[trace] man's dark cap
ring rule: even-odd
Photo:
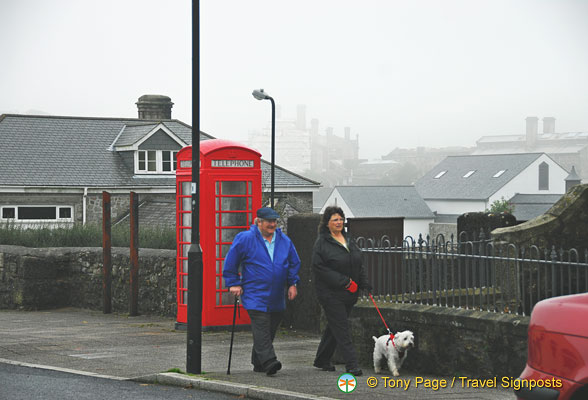
[[[276,211],[271,208],[267,207],[264,207],[257,210],[257,217],[263,219],[278,219],[279,215]]]

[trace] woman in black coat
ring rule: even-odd
[[[359,369],[357,355],[352,342],[351,329],[349,318],[353,305],[358,301],[359,289],[371,290],[363,264],[361,251],[353,240],[349,239],[344,229],[345,217],[343,210],[335,206],[330,206],[325,209],[319,225],[319,235],[314,245],[312,257],[312,262],[318,299],[325,312],[328,324],[324,332],[315,357],[314,366],[325,371],[334,371],[335,367],[330,362],[337,346],[345,360],[346,371],[356,376],[360,376],[363,372]]]

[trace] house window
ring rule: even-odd
[[[73,207],[69,206],[28,206],[3,206],[1,209],[0,220],[10,220],[28,222],[42,222],[46,221],[65,222],[73,222],[72,214]]]
[[[175,171],[176,169],[177,161],[176,159],[177,155],[177,151],[162,151],[162,171],[167,172]]]
[[[146,150],[139,150],[136,154],[136,173],[171,173],[175,172],[177,163],[176,159],[177,157],[177,151]]]
[[[13,207],[3,207],[1,217],[2,215],[2,219],[12,219],[16,218],[16,209]]]
[[[470,171],[466,173],[463,177],[464,178],[468,178],[476,172],[476,170],[470,170]]]
[[[447,171],[448,170],[446,170],[439,172],[435,177],[434,175],[434,179],[438,179],[442,177]]]
[[[499,171],[495,174],[493,176],[494,178],[498,178],[499,177],[507,171],[505,170],[501,170]]]
[[[549,190],[549,166],[546,162],[542,162],[539,166],[539,190]]]

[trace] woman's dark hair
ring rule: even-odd
[[[328,206],[322,215],[321,220],[318,227],[318,231],[319,235],[323,233],[329,233],[328,223],[331,218],[333,214],[339,214],[345,221],[345,215],[343,211],[340,207],[336,206]]]

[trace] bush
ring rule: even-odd
[[[496,200],[490,205],[490,209],[486,209],[485,213],[486,212],[489,213],[493,213],[497,214],[505,212],[506,213],[512,214],[514,210],[515,206],[503,197],[502,196],[500,200]]]
[[[46,226],[35,229],[27,228],[17,224],[11,223],[0,225],[0,244],[33,247],[102,247],[102,226],[95,224],[82,225],[78,224],[69,227],[52,227]],[[175,229],[166,227],[139,226],[139,248],[176,249],[176,236]],[[126,224],[120,224],[112,227],[111,240],[113,247],[130,247],[130,227]]]

